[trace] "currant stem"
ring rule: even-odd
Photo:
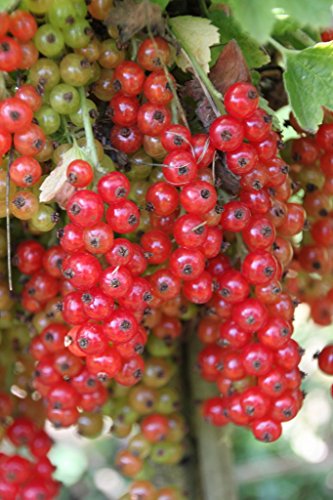
[[[278,41],[271,37],[269,37],[269,41],[271,45],[281,53],[284,59],[288,54],[300,52],[294,49],[288,49],[278,42]]]
[[[169,28],[169,32],[177,44],[181,46],[181,53],[189,63],[192,68],[194,73],[200,84],[205,95],[209,101],[214,113],[218,116],[225,113],[225,109],[222,101],[223,97],[221,93],[217,91],[213,84],[206,73],[198,63],[191,51],[185,44],[180,42]]]
[[[82,115],[85,134],[86,138],[86,142],[88,153],[90,157],[94,168],[98,169],[99,163],[96,146],[95,144],[92,126],[90,120],[87,104],[86,96],[84,87],[79,87],[79,91],[81,103]]]

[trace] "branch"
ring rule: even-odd
[[[200,349],[199,341],[196,337],[196,327],[194,323],[190,323],[188,328],[190,356],[189,363],[192,406],[193,410],[192,417],[198,457],[202,493],[199,498],[202,500],[238,500],[237,488],[235,480],[230,435],[229,429],[225,429],[215,427],[205,422],[200,414],[197,402],[204,397],[209,397],[215,393],[213,384],[207,384],[193,368],[196,366],[198,353]]]

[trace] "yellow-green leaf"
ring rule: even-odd
[[[211,54],[210,47],[219,43],[219,32],[217,27],[213,25],[209,19],[190,16],[181,16],[170,19],[169,23],[172,31],[182,47],[194,57],[198,63],[207,74],[209,70],[209,63],[211,59]],[[184,56],[180,55],[175,58],[178,65],[183,71],[187,71],[191,66]]]
[[[56,167],[46,178],[40,187],[40,191],[39,202],[48,202],[56,198],[59,194],[64,188],[67,182],[67,168],[70,163],[74,160],[78,159],[82,159],[87,161],[87,155],[84,149],[74,144],[71,148],[62,155],[61,161]]]

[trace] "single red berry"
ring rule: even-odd
[[[90,164],[83,160],[74,160],[67,166],[67,179],[74,187],[79,188],[87,187],[91,183],[93,179],[93,170]]]
[[[103,216],[104,210],[103,202],[100,196],[96,193],[86,189],[75,192],[70,198],[67,203],[66,208],[69,217],[72,222],[84,228],[91,227],[100,222]]]
[[[65,278],[75,287],[81,290],[88,289],[95,285],[99,282],[102,271],[101,265],[96,257],[86,252],[76,252],[65,259],[63,263],[63,273]]]
[[[140,213],[138,208],[136,204],[129,200],[124,200],[116,202],[109,206],[106,213],[106,218],[107,222],[113,230],[115,232],[120,234],[129,233],[135,231],[139,225],[140,221]]]
[[[224,96],[224,105],[227,112],[234,117],[241,120],[250,116],[256,109],[258,105],[259,101],[259,97],[256,88],[252,84],[244,82],[237,82],[230,86],[227,90]]]
[[[126,96],[121,93],[117,93],[111,100],[109,104],[109,108],[108,112],[111,117],[113,122],[117,125],[123,127],[132,126],[136,124],[137,120],[138,111],[140,106],[139,101],[134,97]]]
[[[246,346],[242,351],[243,362],[245,370],[248,375],[258,376],[262,376],[268,373],[272,366],[274,358],[273,353],[269,348],[265,346],[260,343],[251,343]]]
[[[282,427],[280,423],[273,420],[274,419],[269,419],[265,418],[267,419],[262,419],[254,421],[251,426],[254,437],[260,441],[267,442],[272,442],[278,440],[282,433]]]
[[[244,130],[243,126],[239,121],[232,117],[227,115],[225,115],[215,119],[210,128],[209,134],[213,146],[218,150],[226,152],[233,151],[240,147],[243,141],[244,135]]]

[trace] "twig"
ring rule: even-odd
[[[94,168],[98,169],[99,163],[96,146],[95,144],[92,126],[90,120],[90,119],[84,87],[80,87],[79,90],[81,104],[83,121],[84,129],[86,137],[86,142],[88,151],[92,161]]]

